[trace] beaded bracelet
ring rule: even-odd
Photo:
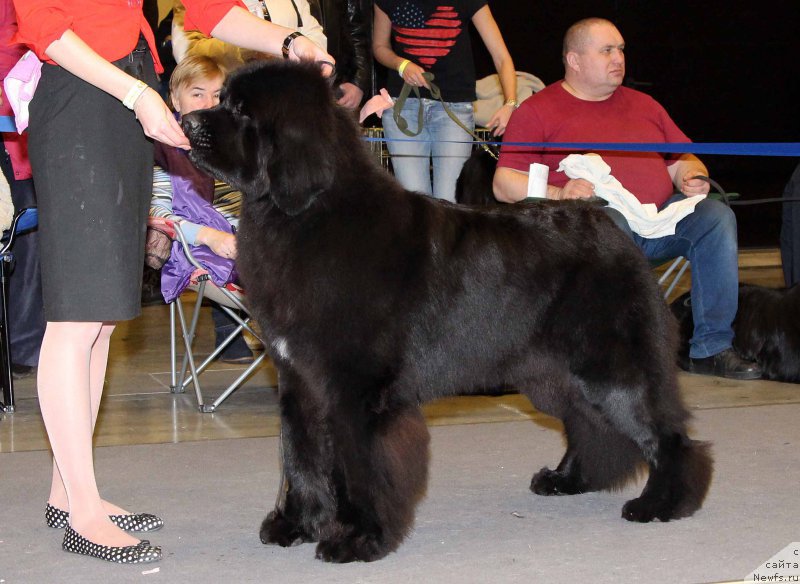
[[[298,31],[295,31],[291,33],[284,39],[281,51],[284,59],[289,59],[289,52],[291,45],[296,38],[304,35]]]
[[[402,78],[405,70],[407,66],[411,63],[408,59],[404,59],[400,65],[399,65],[397,70],[400,77]]]
[[[135,103],[138,99],[149,87],[147,84],[140,80],[137,80],[129,90],[122,102],[125,107],[133,111]]]

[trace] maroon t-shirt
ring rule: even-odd
[[[648,95],[625,87],[620,87],[605,101],[586,101],[577,98],[565,90],[560,81],[549,86],[525,100],[511,118],[504,136],[504,142],[546,142],[665,143],[687,143],[691,141],[676,125],[661,105]],[[643,203],[654,203],[659,206],[675,191],[666,166],[677,157],[658,153],[587,151],[599,153],[611,168],[611,174]],[[555,186],[563,186],[570,179],[562,172],[556,172],[559,162],[573,151],[550,151],[540,148],[507,145],[502,147],[499,166],[528,172],[531,162],[549,165],[550,171],[548,183]]]

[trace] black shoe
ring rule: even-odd
[[[744,359],[738,355],[733,348],[729,348],[715,355],[705,358],[698,359],[690,358],[689,371],[692,373],[704,375],[712,375],[731,379],[744,380],[760,379],[762,375],[762,371],[756,362]]]
[[[145,532],[154,531],[160,529],[164,524],[162,519],[152,514],[142,513],[143,514],[110,515],[109,518],[116,526],[126,531],[133,532]],[[46,506],[45,517],[47,526],[56,529],[62,529],[68,527],[69,523],[69,513],[53,506],[48,503]]]
[[[67,525],[62,547],[66,551],[96,558],[116,563],[124,563],[131,564],[148,563],[160,560],[162,555],[160,547],[150,545],[149,541],[143,540],[138,544],[130,546],[115,547],[96,544],[86,539],[69,526]]]
[[[13,379],[21,379],[32,376],[36,373],[36,367],[31,365],[15,364],[12,363],[11,367],[12,375]]]

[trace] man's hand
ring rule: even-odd
[[[589,198],[595,195],[594,187],[590,182],[584,179],[572,179],[559,189],[552,198],[559,200],[574,199]]]
[[[688,197],[707,194],[710,190],[710,184],[704,180],[692,178],[698,175],[705,175],[705,173],[698,169],[691,169],[683,175],[679,191]]]
[[[344,82],[339,87],[344,95],[336,102],[340,105],[349,109],[356,109],[360,104],[363,97],[363,91],[357,86],[348,82]]]

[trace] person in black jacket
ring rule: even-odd
[[[783,269],[786,287],[790,287],[800,282],[800,202],[785,202],[782,208],[782,224],[780,236],[780,244]],[[798,165],[786,186],[783,193],[785,199],[800,197],[800,165]]]
[[[375,93],[373,86],[373,64],[371,52],[371,43],[372,3],[367,0],[308,0],[312,13],[322,25],[328,41],[327,51],[336,58],[335,82],[339,99],[339,104],[351,109],[358,108],[365,97],[369,97]]]

